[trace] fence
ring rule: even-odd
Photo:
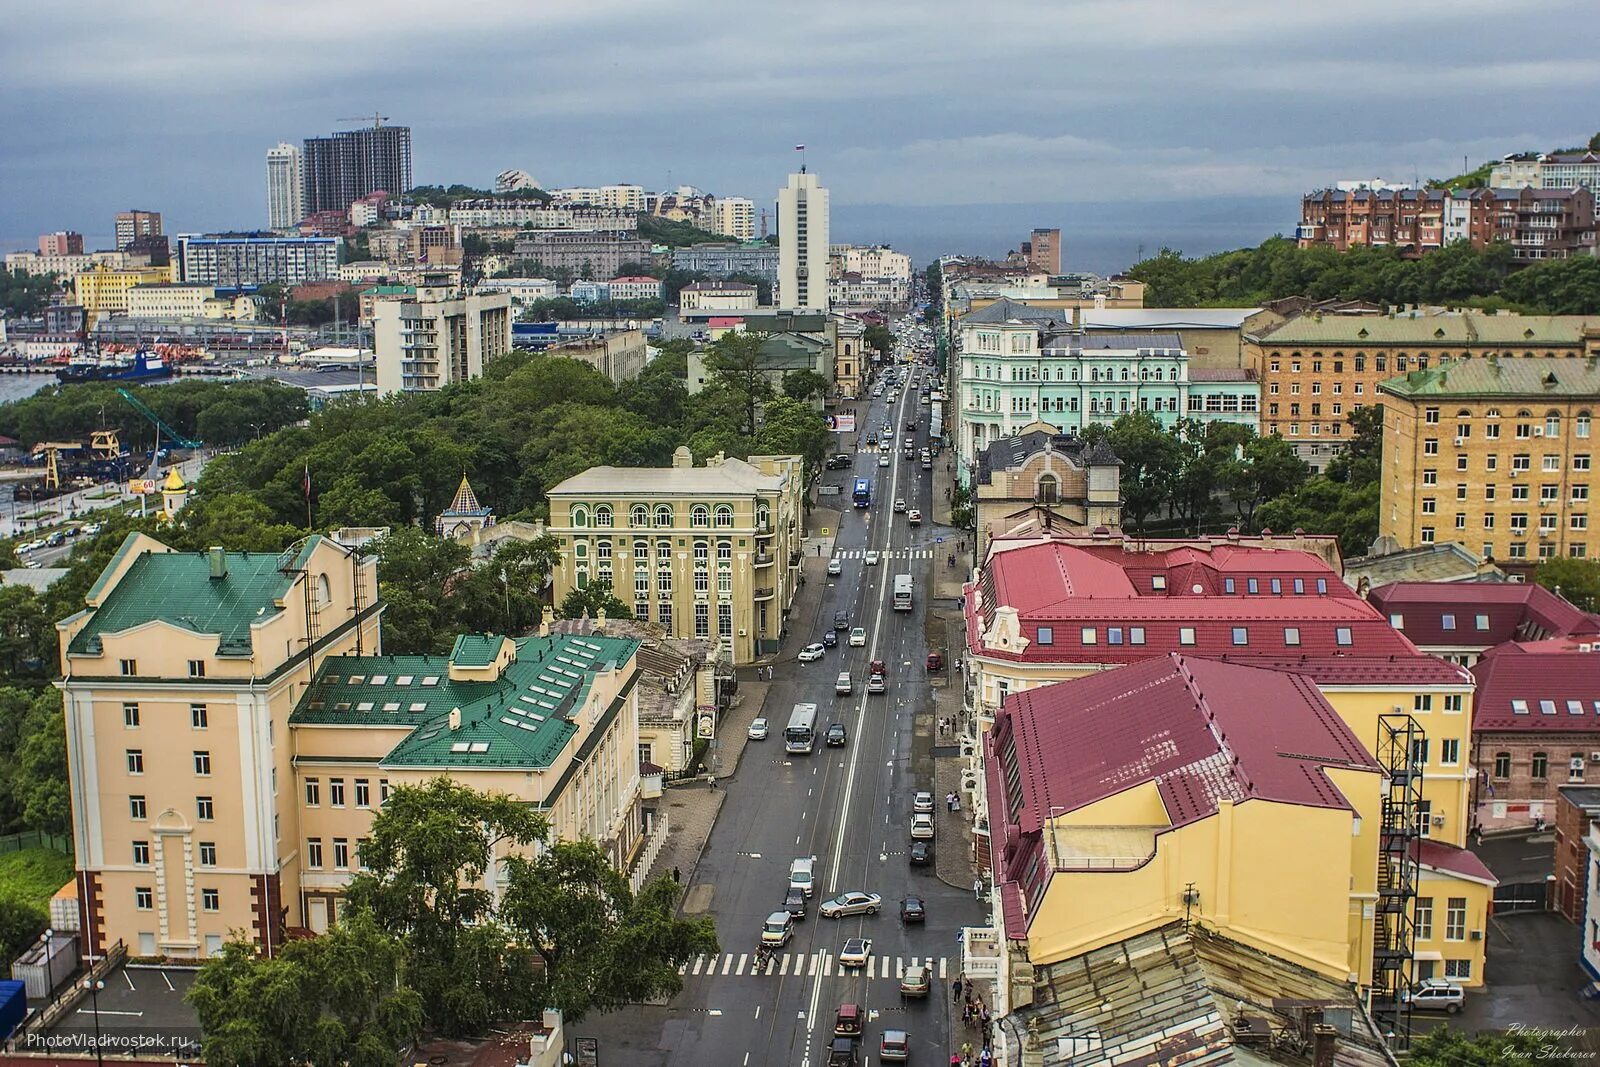
[[[630,877],[633,892],[638,893],[647,880],[652,869],[661,851],[670,828],[668,815],[662,811],[653,821],[650,839],[640,856]]]
[[[52,834],[39,831],[24,831],[18,833],[0,836],[0,855],[6,854],[30,848],[46,848],[69,855],[73,852],[72,839],[65,835]]]
[[[1497,886],[1493,895],[1493,914],[1501,915],[1525,912],[1544,911],[1551,905],[1547,898],[1547,888],[1550,883],[1546,881],[1538,882],[1508,883]]]

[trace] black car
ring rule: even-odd
[[[842,454],[836,454],[828,459],[825,464],[826,469],[832,470],[841,469],[850,469],[852,462],[850,455]]]
[[[846,631],[850,628],[848,611],[836,611],[834,615],[833,624],[834,631]]]
[[[828,726],[825,735],[825,744],[833,747],[844,746],[847,742],[847,732],[843,723],[833,723]]]
[[[868,433],[866,440],[867,445],[872,446],[876,446],[878,442],[877,434],[873,433]]]
[[[900,901],[900,917],[903,923],[920,922],[925,922],[926,916],[924,902],[919,897],[909,896]]]
[[[909,852],[909,861],[911,865],[924,866],[931,864],[932,860],[932,853],[931,842],[924,840],[913,840]]]
[[[835,630],[830,629],[822,634],[822,644],[827,648],[835,648],[838,644],[838,636]]]
[[[803,920],[807,918],[807,906],[806,897],[803,889],[798,887],[791,887],[787,892],[784,902],[784,910],[792,917],[797,920]]]
[[[918,428],[918,422],[915,420],[910,420],[905,425],[905,429],[909,432],[916,432]]]

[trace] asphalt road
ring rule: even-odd
[[[873,479],[873,504],[860,510],[841,500],[844,516],[834,544],[844,572],[828,581],[817,619],[795,619],[764,708],[773,736],[746,747],[737,775],[722,782],[728,797],[695,876],[686,907],[713,916],[724,952],[686,967],[684,991],[666,1006],[641,1006],[580,1022],[570,1036],[598,1038],[600,1064],[656,1065],[693,1063],[817,1067],[825,1063],[838,1004],[856,1002],[867,1012],[861,1062],[875,1064],[878,1039],[884,1027],[908,1030],[914,1063],[946,1062],[950,984],[959,974],[958,928],[981,921],[972,891],[952,888],[907,860],[912,795],[931,787],[932,695],[926,680],[924,624],[930,568],[944,565],[943,530],[931,524],[930,474],[900,452],[910,418],[918,420],[917,446],[926,445],[928,417],[908,379],[901,386],[878,400],[857,403],[859,438],[892,424],[889,468],[878,467],[878,450],[860,451],[850,476]],[[754,959],[763,920],[782,905],[791,859],[816,855],[818,886],[808,915],[769,973],[754,974]],[[844,748],[817,748],[811,755],[785,755],[781,733],[794,703],[817,703],[819,736],[830,722],[844,722],[850,733]],[[801,665],[792,658],[802,645],[818,639],[838,609],[867,630],[867,646],[830,649],[822,661]],[[821,901],[851,889],[882,894],[884,908],[876,915],[828,921],[816,913]],[[898,977],[913,961],[931,964],[934,988],[927,999],[901,1000]],[[873,955],[865,970],[844,972],[836,959],[847,937],[870,937]],[[895,574],[915,576],[914,611],[895,613],[890,606]],[[928,922],[903,926],[898,917],[899,900],[909,894],[926,900]],[[867,665],[876,658],[887,661],[888,693],[866,695]],[[891,510],[897,497],[926,516],[919,528]],[[833,683],[842,669],[852,674],[854,695],[836,698]],[[863,561],[868,548],[887,553],[876,567]]]

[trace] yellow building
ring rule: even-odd
[[[1593,483],[1593,420],[1600,403],[1600,368],[1595,359],[1490,358],[1419,371],[1380,384],[1384,413],[1379,532],[1403,548],[1456,540],[1503,565],[1568,556],[1586,557],[1595,537],[1588,510]]]
[[[1056,536],[996,540],[967,595],[967,699],[981,740],[1008,697],[1174,653],[1295,672],[1309,680],[1369,753],[1381,755],[1390,716],[1403,716],[1415,727],[1408,744],[1419,791],[1414,801],[1417,847],[1426,849],[1416,897],[1440,902],[1441,915],[1451,901],[1465,899],[1464,929],[1484,931],[1494,878],[1466,848],[1470,825],[1472,677],[1464,668],[1417,652],[1380,613],[1340,581],[1336,570],[1316,554],[1261,538],[1250,544],[1224,538],[1171,542]],[[1417,943],[1413,977],[1449,976],[1467,986],[1483,983],[1485,942],[1469,936],[1449,943]],[[1002,843],[991,828],[977,743],[967,743],[973,761],[967,772],[979,862]]]
[[[636,620],[655,622],[670,637],[719,639],[733,663],[747,663],[778,648],[785,612],[797,590],[805,528],[803,462],[800,456],[755,456],[746,461],[716,455],[697,468],[688,449],[680,447],[668,468],[595,467],[564,481],[550,490],[550,532],[562,540],[562,558],[554,574],[555,602],[595,581],[607,581],[617,599],[632,606]]]
[[[74,276],[75,300],[84,307],[88,327],[92,328],[101,316],[129,313],[132,290],[137,286],[171,283],[173,270],[169,267],[137,267],[115,268],[95,266]]]
[[[271,952],[291,928],[326,929],[359,862],[359,844],[389,790],[444,774],[480,790],[509,794],[542,810],[559,838],[596,840],[625,868],[641,848],[637,735],[638,640],[595,633],[512,638],[463,634],[448,656],[383,656],[374,561],[315,535],[282,554],[174,552],[149,537],[131,534],[86,598],[86,609],[59,623],[79,896],[86,955],[99,956],[120,939],[134,955],[204,959],[240,930]]]
[[[130,318],[197,318],[206,317],[207,304],[216,298],[215,286],[177,283],[138,284],[128,291],[127,311]]]

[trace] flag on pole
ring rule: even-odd
[[[311,496],[312,484],[308,463],[304,466],[303,489],[304,495],[309,502]]]
[[[795,145],[795,151],[805,151],[805,144]]]

